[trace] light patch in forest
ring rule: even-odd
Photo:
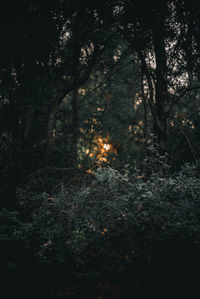
[[[104,144],[103,147],[105,149],[108,151],[110,148],[110,144]]]
[[[80,88],[79,87],[78,93],[81,95],[85,95],[86,93],[86,89]]]
[[[136,111],[141,103],[142,103],[142,98],[140,97],[139,96],[136,92],[136,94],[134,106],[134,110]]]
[[[109,140],[109,138],[108,136],[104,137],[100,135],[95,135],[92,142],[93,146],[89,149],[86,149],[85,153],[91,158],[95,159],[96,163],[100,164],[104,162],[105,163],[109,163],[108,159],[108,155],[111,154],[117,155],[117,151],[114,146]]]

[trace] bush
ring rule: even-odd
[[[121,267],[138,258],[151,259],[153,252],[163,246],[167,242],[174,240],[178,241],[192,239],[199,245],[200,225],[199,221],[200,203],[200,180],[196,174],[196,168],[186,165],[180,172],[170,176],[162,177],[154,173],[147,182],[136,175],[129,177],[127,171],[123,174],[109,167],[96,169],[95,178],[88,188],[82,187],[77,190],[64,189],[58,194],[52,197],[45,193],[41,194],[36,194],[23,203],[27,207],[31,202],[35,202],[30,221],[23,234],[26,239],[26,243],[29,248],[34,248],[34,254],[42,260],[61,263],[65,263],[69,252],[77,258],[77,270],[81,273],[85,268],[88,273],[88,266],[84,268],[86,262],[85,255],[88,259],[101,260],[102,270],[104,264],[106,268]]]
[[[172,275],[175,270],[181,272],[185,266],[188,271],[189,259],[191,267],[199,256],[194,254],[200,249],[200,180],[197,166],[186,165],[176,174],[162,176],[158,173],[153,173],[146,182],[143,176],[139,176],[137,170],[133,176],[129,174],[127,168],[120,172],[109,167],[99,167],[94,173],[94,178],[87,187],[83,186],[73,189],[63,187],[60,192],[53,196],[46,193],[35,193],[30,196],[20,190],[20,203],[24,210],[29,211],[29,221],[18,227],[18,235],[23,236],[22,240],[26,254],[33,258],[38,268],[37,273],[41,272],[41,265],[59,267],[72,277],[92,278],[105,277],[113,273],[117,276],[126,272],[134,278],[134,283],[139,284],[146,274],[151,282],[151,275],[147,274],[151,267],[158,272],[155,277],[159,277],[160,265],[164,264]],[[55,275],[54,271],[50,274]]]

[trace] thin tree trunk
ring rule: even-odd
[[[55,118],[57,111],[59,107],[60,102],[56,100],[50,108],[49,117],[48,115],[47,132],[47,138],[46,149],[45,158],[46,166],[48,166],[49,162],[49,158],[52,147],[54,140],[55,136],[53,135],[55,134],[54,132]]]
[[[155,91],[155,110],[156,118],[154,118],[154,128],[157,141],[161,155],[167,152],[167,140],[168,128],[169,106],[169,97],[168,93],[167,74],[167,64],[165,44],[164,37],[164,25],[160,22],[155,24],[156,25],[153,29],[153,39],[155,55],[156,65],[155,76],[156,74]]]
[[[72,138],[72,152],[73,160],[72,162],[74,166],[77,166],[78,158],[78,137],[79,133],[78,116],[79,109],[78,92],[78,88],[77,88],[73,91],[72,102],[71,101],[72,109],[72,123],[73,127]]]
[[[147,121],[147,101],[146,96],[144,92],[144,73],[142,68],[141,81],[141,85],[142,99],[144,111],[144,116],[143,114],[144,120],[144,128],[143,130],[144,134],[144,138],[145,154],[145,159],[147,155],[147,130],[148,126]]]
[[[25,139],[29,138],[30,134],[31,125],[32,117],[32,112],[33,108],[30,106],[28,109],[28,110],[26,114],[25,123],[26,121],[24,132],[24,139]]]

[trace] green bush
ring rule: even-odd
[[[19,212],[12,212],[4,209],[0,213],[1,229],[0,234],[1,248],[5,252],[0,256],[3,263],[2,271],[6,272],[10,282],[10,273],[17,285],[21,284],[29,286],[35,284],[50,289],[56,286],[58,290],[66,285],[78,285],[80,280],[87,286],[88,282],[114,277],[119,280],[123,285],[125,292],[122,298],[129,298],[125,291],[129,288],[141,288],[145,290],[154,286],[157,290],[158,284],[162,291],[164,285],[167,291],[169,285],[173,287],[173,281],[183,290],[181,298],[186,298],[184,292],[186,285],[190,289],[195,289],[196,280],[195,269],[198,270],[200,259],[200,182],[198,165],[185,165],[178,173],[170,174],[168,167],[163,166],[163,171],[153,171],[149,178],[135,170],[134,174],[129,173],[127,166],[120,172],[109,167],[100,167],[95,170],[92,179],[82,184],[78,183],[77,187],[63,184],[59,191],[50,194],[46,192],[36,191],[36,186],[18,189]],[[169,298],[171,294],[166,297],[161,293],[158,298]],[[31,290],[27,288],[27,295]]]
[[[80,275],[96,275],[112,271],[123,271],[139,261],[149,262],[169,244],[175,244],[189,242],[198,247],[200,243],[200,222],[199,218],[200,208],[200,180],[197,174],[197,167],[186,165],[176,174],[162,176],[158,173],[153,173],[147,181],[136,173],[131,176],[126,168],[122,173],[109,167],[100,167],[94,172],[95,179],[86,187],[82,186],[76,189],[64,188],[57,194],[51,197],[48,193],[35,194],[30,197],[21,194],[21,198],[24,208],[31,211],[29,223],[23,226],[23,236],[26,248],[39,260],[43,262],[64,265],[71,271]]]

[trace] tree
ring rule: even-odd
[[[47,7],[39,1],[23,1],[17,6],[10,2],[3,3],[2,16],[1,22],[7,30],[1,34],[3,59],[1,63],[1,112],[3,117],[2,124],[4,133],[8,135],[17,148],[18,155],[12,155],[12,161],[9,172],[12,173],[13,179],[9,178],[5,180],[17,182],[23,176],[38,166],[48,165],[52,146],[54,139],[54,131],[55,117],[59,107],[66,95],[76,89],[87,81],[92,69],[104,50],[112,35],[109,31],[104,29],[108,26],[102,19],[102,5],[90,6],[86,3],[82,5],[77,1],[50,1]],[[76,106],[75,98],[72,106]],[[21,175],[18,175],[19,170]]]
[[[168,151],[168,131],[169,117],[172,106],[176,103],[188,92],[194,88],[199,88],[199,86],[193,86],[195,82],[188,82],[188,71],[196,70],[196,64],[192,66],[189,62],[186,64],[186,56],[187,48],[186,43],[181,42],[188,36],[194,36],[195,42],[192,44],[191,59],[195,58],[199,44],[196,38],[198,19],[194,17],[192,24],[191,19],[193,8],[187,1],[181,1],[185,6],[181,10],[177,1],[154,1],[148,4],[141,1],[121,1],[119,12],[116,16],[120,21],[118,25],[119,30],[125,38],[132,46],[136,51],[141,62],[142,75],[144,78],[144,92],[147,97],[153,119],[154,127],[154,131],[161,153],[163,154]],[[188,22],[184,21],[180,17],[186,14],[188,17]],[[195,14],[197,16],[199,12],[198,8]],[[185,9],[189,9],[189,12]]]
[[[60,34],[63,24],[61,11],[62,1],[58,1],[54,4],[51,0],[47,6],[39,1],[22,1],[19,3],[13,3],[13,1],[3,1],[1,4],[1,27],[0,31],[1,45],[0,78],[1,102],[1,130],[2,134],[1,143],[1,158],[6,164],[5,168],[1,168],[1,175],[2,179],[1,190],[7,190],[9,194],[15,191],[16,181],[24,175],[24,170],[31,166],[29,161],[34,151],[32,137],[36,133],[32,128],[32,122],[33,116],[37,113],[34,109],[40,100],[36,96],[37,92],[41,96],[39,85],[44,79],[44,74],[48,74],[48,69],[49,61],[55,57],[54,53],[60,38]],[[14,196],[7,195],[10,199]],[[41,89],[45,84],[41,84]],[[5,197],[3,192],[2,198]]]

